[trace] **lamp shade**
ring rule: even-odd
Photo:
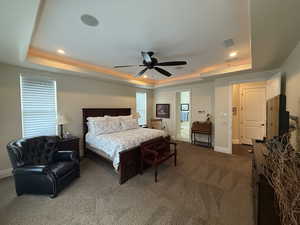
[[[68,123],[68,121],[64,115],[60,114],[58,117],[58,121],[57,124],[59,125],[63,125]]]

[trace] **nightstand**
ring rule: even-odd
[[[76,151],[80,162],[80,155],[79,146],[79,142],[80,138],[76,137],[71,137],[69,138],[64,138],[59,140],[58,145],[58,149],[64,151],[62,150],[69,151]]]

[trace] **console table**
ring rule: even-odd
[[[191,130],[191,138],[192,144],[198,144],[205,147],[212,147],[212,123],[209,121],[202,122],[198,121],[194,121],[196,122],[193,122]],[[197,134],[204,135],[208,136],[207,137],[207,142],[198,141],[196,140],[196,136]]]

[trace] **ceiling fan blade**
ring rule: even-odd
[[[172,61],[168,62],[161,62],[156,65],[163,66],[176,66],[185,65],[188,63],[185,61]]]
[[[137,74],[134,76],[137,77],[142,76],[148,69],[147,67],[141,71]]]
[[[168,77],[172,76],[172,74],[167,71],[163,69],[158,67],[154,67],[155,70],[164,75]]]
[[[122,65],[118,66],[114,66],[114,68],[119,68],[130,67],[134,67],[145,66],[143,65]]]
[[[141,52],[144,62],[145,60],[146,64],[151,64],[152,62],[151,56],[146,52],[141,51],[143,52]]]

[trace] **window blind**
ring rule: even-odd
[[[20,82],[21,90],[21,98],[22,120],[22,131],[25,138],[44,135],[57,135],[57,117],[56,94],[56,82],[51,80],[39,79],[27,76],[21,76]]]
[[[138,92],[136,94],[136,111],[139,113],[140,117],[138,120],[138,124],[141,125],[146,125],[147,123],[147,97],[146,93]]]

